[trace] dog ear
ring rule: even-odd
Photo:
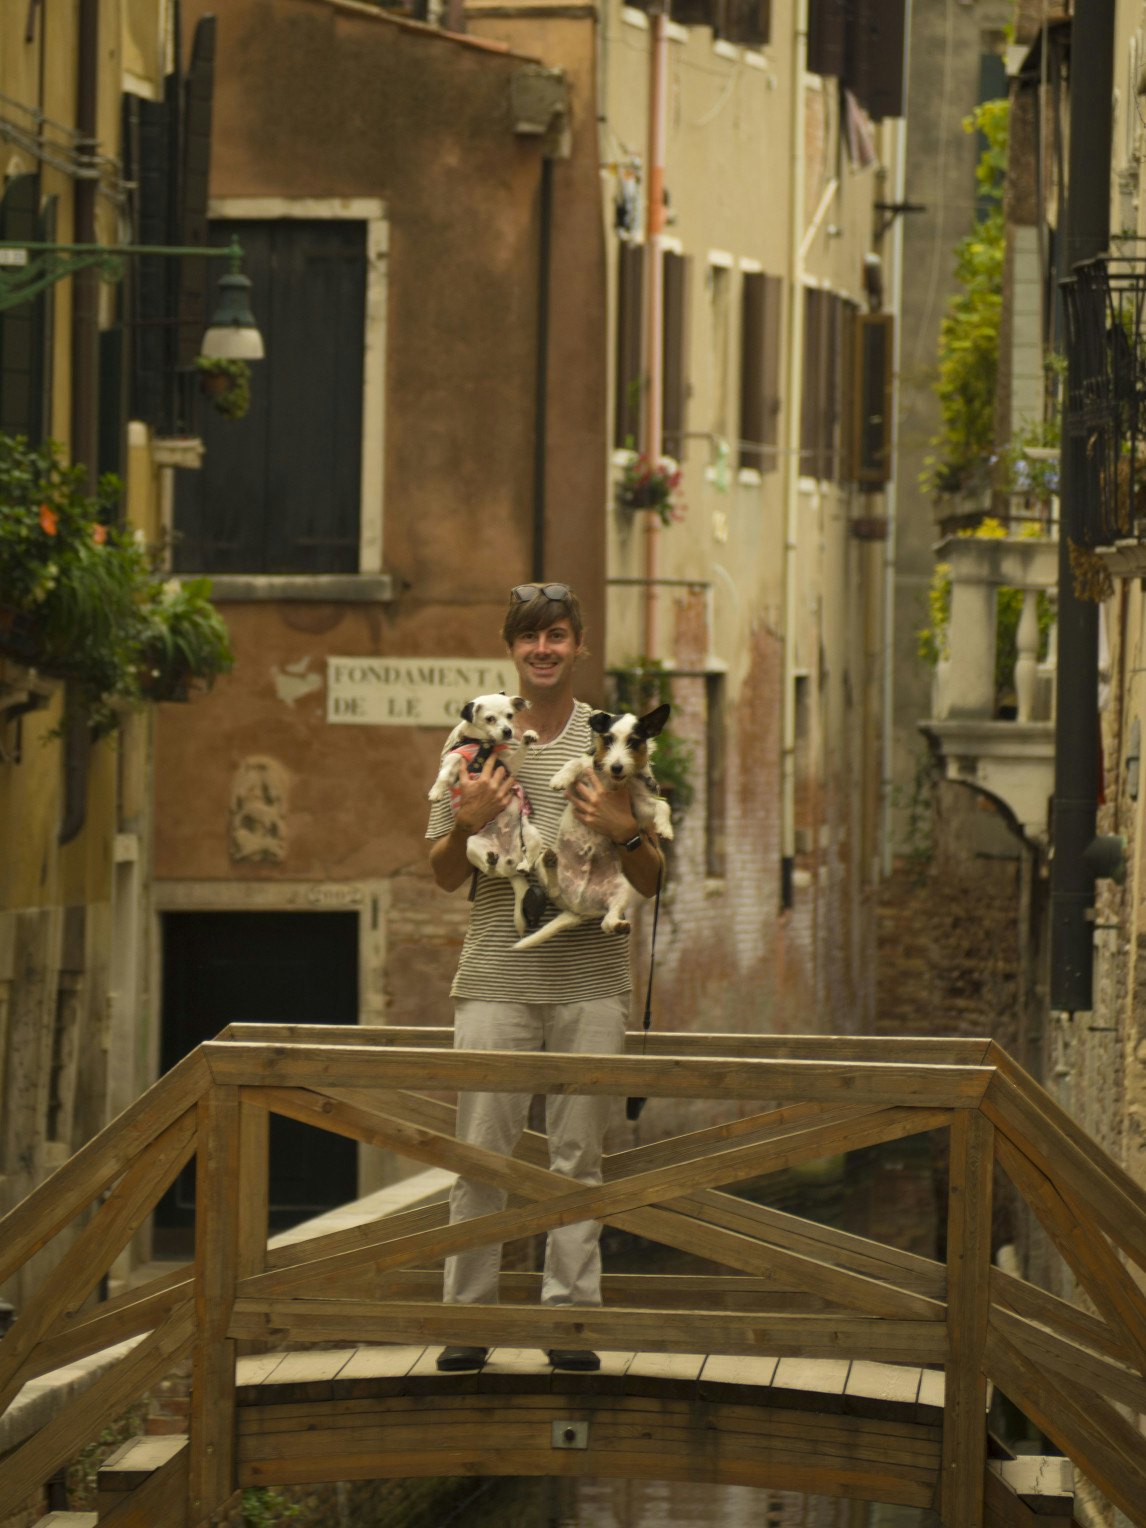
[[[469,722],[473,722],[474,710],[473,701],[465,703],[461,711],[461,716],[464,721]]]
[[[519,695],[511,698],[510,703],[515,712],[519,711],[530,706],[530,702],[524,697]]]
[[[640,720],[640,729],[647,739],[659,736],[667,722],[671,713],[671,704],[664,703],[645,715]]]
[[[591,713],[588,724],[592,731],[599,734],[605,734],[611,729],[614,719],[610,713],[600,710]]]

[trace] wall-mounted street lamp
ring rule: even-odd
[[[202,340],[200,354],[206,357],[248,360],[263,359],[265,345],[250,308],[251,282],[242,272],[242,248],[236,239],[227,246],[180,246],[64,244],[28,242],[0,242],[0,313],[35,298],[58,281],[94,267],[105,280],[116,281],[123,277],[125,257],[132,255],[182,257],[224,258],[230,261],[230,270],[218,280],[219,303]]]

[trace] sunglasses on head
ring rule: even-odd
[[[512,597],[519,602],[529,603],[540,594],[550,601],[561,601],[567,599],[571,593],[570,587],[563,583],[526,583],[514,587],[511,592]]]

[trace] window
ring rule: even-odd
[[[766,46],[770,40],[771,0],[672,0],[670,16],[673,23],[684,26],[706,26],[712,29],[714,36],[735,43],[755,48]],[[626,5],[642,10],[648,10],[648,0],[625,0]]]
[[[710,349],[710,394],[712,402],[710,421],[710,432],[719,440],[728,440],[732,428],[729,403],[730,331],[731,307],[731,271],[726,265],[710,264],[708,271],[708,286]]]
[[[779,396],[780,326],[782,282],[778,279],[750,269],[742,272],[740,356],[740,416],[738,466],[764,472],[774,470],[777,463]]]
[[[690,388],[688,380],[688,319],[687,307],[690,261],[686,256],[666,249],[663,253],[662,412],[661,450],[663,454],[679,460],[684,454],[687,404]]]
[[[848,87],[875,120],[903,115],[904,105],[905,0],[809,0],[807,60],[810,72],[832,76]]]
[[[706,875],[711,878],[723,878],[726,873],[726,752],[725,679],[722,673],[709,673],[705,681],[706,717],[706,806],[705,825]]]
[[[857,379],[853,397],[854,408],[855,478],[861,486],[871,488],[880,487],[889,480],[891,469],[892,352],[893,348],[894,318],[887,314],[857,315],[856,324],[856,357]]]
[[[833,293],[814,288],[805,289],[803,336],[804,342],[800,445],[800,474],[826,481],[845,482],[854,474],[850,443],[855,424],[848,416],[854,395],[853,344],[854,305]]]
[[[638,445],[641,436],[642,392],[641,388],[644,283],[643,278],[644,246],[623,240],[618,248],[616,347],[614,422],[614,445],[618,448]]]
[[[199,471],[177,474],[175,571],[259,574],[330,574],[359,572],[366,267],[366,225],[358,220],[283,218],[264,221],[231,220],[211,226],[213,244],[237,236],[244,250],[244,268],[257,294],[257,318],[266,343],[266,359],[253,367],[250,412],[240,420],[223,419],[206,406],[199,411],[206,453]]]
[[[0,314],[0,428],[7,433],[25,435],[32,443],[40,443],[50,432],[51,335],[54,309],[53,290],[50,286],[47,291]],[[50,198],[41,210],[39,174],[14,175],[5,182],[0,203],[0,241],[51,242],[55,237],[55,198]]]

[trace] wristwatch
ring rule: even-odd
[[[631,837],[623,842],[618,846],[628,851],[634,851],[640,847],[643,841],[643,834],[639,831]]]

